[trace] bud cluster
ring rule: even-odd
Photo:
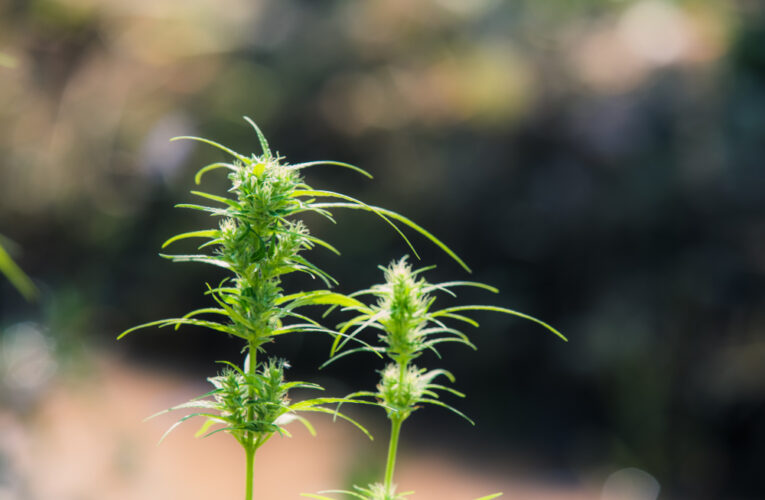
[[[246,443],[247,431],[262,434],[271,434],[280,430],[275,423],[288,409],[289,401],[284,384],[284,369],[288,366],[284,361],[272,359],[262,364],[256,373],[249,373],[230,366],[219,375],[208,379],[215,389],[212,394],[214,402],[212,406],[218,411],[219,415],[211,419],[227,425],[225,429],[241,443]]]
[[[373,308],[379,312],[379,322],[385,331],[381,338],[387,346],[387,353],[394,359],[405,362],[418,356],[423,348],[423,330],[428,321],[427,314],[431,299],[425,291],[428,284],[424,279],[418,278],[406,261],[405,257],[384,269],[385,283],[372,288],[378,297],[378,303]]]

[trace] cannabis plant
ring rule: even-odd
[[[446,392],[459,397],[465,395],[440,381],[454,382],[454,376],[448,371],[440,368],[428,369],[415,365],[414,361],[427,351],[431,351],[441,358],[438,348],[442,343],[453,342],[476,348],[465,333],[450,325],[450,321],[477,327],[479,323],[464,314],[473,311],[487,310],[521,317],[539,324],[564,340],[564,336],[548,324],[528,315],[510,309],[486,305],[462,305],[436,309],[436,293],[441,292],[454,296],[453,288],[463,286],[482,288],[496,293],[497,289],[481,283],[465,281],[454,281],[432,285],[419,275],[430,268],[413,270],[405,257],[382,269],[386,282],[349,295],[349,297],[369,297],[372,303],[348,305],[344,308],[357,314],[353,318],[338,326],[338,333],[332,347],[332,356],[328,363],[354,352],[367,352],[386,355],[390,361],[380,372],[380,380],[376,392],[360,391],[346,397],[350,400],[367,399],[385,409],[391,427],[384,481],[364,487],[355,486],[353,491],[337,490],[333,493],[341,493],[363,500],[399,500],[409,493],[396,493],[393,481],[398,445],[402,424],[412,413],[426,404],[443,407],[473,423],[468,417],[458,410],[439,399],[439,392]],[[347,348],[348,342],[367,329],[376,330],[379,344]],[[306,494],[315,499],[332,500],[326,496]],[[487,500],[502,495],[497,493],[478,499]]]
[[[275,434],[290,436],[284,425],[296,419],[313,432],[311,425],[300,413],[312,412],[329,413],[349,421],[366,432],[361,425],[327,405],[365,401],[358,398],[315,398],[297,402],[289,401],[288,390],[299,387],[321,389],[318,385],[302,382],[288,382],[285,378],[286,361],[266,357],[266,346],[284,334],[323,333],[342,338],[352,338],[347,333],[330,330],[299,311],[306,306],[338,306],[362,310],[365,306],[358,299],[327,290],[336,283],[330,275],[310,262],[303,254],[317,246],[339,254],[331,244],[312,235],[299,216],[313,212],[334,222],[331,210],[338,208],[356,209],[373,213],[395,229],[410,247],[397,222],[422,234],[467,269],[464,263],[438,239],[410,220],[392,211],[368,205],[356,199],[336,192],[311,188],[303,179],[302,170],[321,165],[341,166],[371,177],[367,172],[346,163],[321,161],[291,165],[272,151],[260,130],[251,120],[245,118],[255,129],[262,151],[260,155],[243,155],[216,142],[196,137],[178,137],[208,144],[225,152],[231,159],[203,166],[194,179],[198,185],[205,174],[218,170],[227,171],[230,184],[229,197],[192,190],[194,195],[212,204],[182,204],[177,206],[206,213],[218,220],[216,227],[190,231],[172,237],[164,243],[163,248],[181,240],[200,238],[199,253],[162,255],[175,262],[197,262],[225,269],[230,275],[217,285],[207,285],[206,293],[212,301],[211,306],[194,310],[181,317],[149,322],[123,332],[120,338],[136,330],[152,326],[177,328],[183,325],[195,325],[239,339],[245,355],[242,363],[227,360],[221,374],[208,379],[214,389],[200,397],[170,409],[193,409],[192,413],[182,417],[168,432],[185,421],[198,417],[204,419],[198,435],[206,436],[223,431],[235,438],[243,448],[246,456],[246,500],[253,499],[253,464],[256,451]],[[304,273],[325,286],[319,289],[286,293],[282,287],[282,278],[289,273]]]

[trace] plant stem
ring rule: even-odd
[[[246,457],[246,489],[245,500],[253,500],[253,470],[255,449],[254,445],[245,447]]]
[[[252,500],[253,498],[254,455],[257,448],[255,445],[255,437],[253,431],[247,431],[246,445],[244,445],[246,456],[246,493],[245,500]],[[248,374],[254,374],[256,371],[256,364],[257,346],[252,342],[250,342],[248,348],[249,359]],[[254,420],[254,409],[251,404],[248,409],[247,420],[250,422]],[[251,393],[247,397],[254,400],[255,394]]]
[[[395,466],[398,444],[402,424],[409,414],[396,412],[389,415],[391,422],[391,430],[387,460],[384,485],[386,498],[393,498],[393,477]],[[399,388],[403,385],[409,359],[405,355],[395,359],[399,369],[399,378],[398,382]]]
[[[391,431],[386,469],[384,486],[385,488],[386,495],[392,495],[392,489],[393,477],[395,466],[399,437],[403,419],[397,416],[393,416],[391,419]]]

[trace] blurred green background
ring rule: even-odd
[[[204,217],[172,206],[190,200],[195,168],[223,157],[213,149],[167,140],[174,135],[203,135],[245,152],[258,151],[256,138],[240,116],[251,116],[290,163],[328,158],[360,165],[376,176],[372,181],[332,168],[307,172],[308,181],[401,212],[438,235],[474,268],[473,279],[500,287],[500,296],[466,292],[460,299],[514,308],[547,320],[570,337],[565,345],[532,324],[486,314],[473,337],[480,350],[445,349],[445,362],[469,397],[456,403],[479,423],[475,429],[434,409],[417,413],[411,420],[410,439],[516,457],[523,467],[556,483],[575,485],[594,471],[636,467],[656,477],[666,498],[746,499],[765,498],[765,188],[765,4],[757,0],[618,1],[384,0],[353,1],[261,0],[0,0],[0,232],[4,245],[41,290],[39,301],[29,304],[4,279],[0,284],[0,317],[3,399],[0,410],[28,412],[49,381],[69,370],[86,370],[92,352],[117,351],[143,363],[164,364],[185,373],[212,375],[215,359],[238,357],[238,343],[206,331],[144,332],[116,343],[117,333],[138,323],[180,314],[205,303],[203,282],[217,282],[221,275],[201,265],[172,264],[156,255],[168,235],[209,225]],[[317,249],[311,259],[339,279],[341,291],[350,292],[381,280],[377,267],[408,251],[400,239],[372,216],[339,212],[336,226],[311,218],[310,229],[342,250],[341,259]],[[292,359],[294,377],[311,377],[328,352],[327,340],[289,339],[272,351]],[[371,387],[375,379],[368,359],[348,359],[321,374],[351,389]],[[438,264],[430,280],[467,279],[464,271],[422,239],[413,238],[425,265]],[[19,375],[13,354],[35,352],[31,368]],[[223,176],[209,175],[208,190],[224,190]],[[313,284],[295,279],[288,286],[309,287]]]

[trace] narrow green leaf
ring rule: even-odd
[[[225,360],[216,360],[215,362],[219,364],[222,364],[227,366],[241,375],[245,376],[245,373],[240,367],[233,363],[229,361]],[[210,380],[210,378],[207,379]]]
[[[118,335],[117,340],[121,339],[128,334],[138,330],[155,326],[159,327],[159,326],[167,323],[170,319],[162,319],[164,320],[159,320],[146,323],[133,327],[124,331]]]
[[[432,314],[434,315],[432,316],[443,315],[453,312],[473,310],[484,310],[498,312],[523,318],[538,324],[544,327],[565,341],[569,340],[560,332],[548,324],[532,316],[510,309],[500,307],[483,305],[468,305],[466,306],[457,306],[444,309]]]
[[[450,342],[455,342],[460,343],[466,345],[472,349],[477,351],[477,347],[471,342],[467,340],[462,338],[450,337],[443,337],[445,338],[434,339],[426,342],[422,345],[426,348],[432,348],[436,345],[443,343]]]
[[[210,145],[219,149],[233,156],[243,162],[247,162],[248,159],[244,156],[214,141],[203,138],[192,136],[177,136],[170,139],[170,141],[183,140],[191,140],[204,143]]]
[[[202,436],[208,432],[212,426],[219,422],[214,419],[207,419],[200,428],[195,434],[194,437],[198,438]]]
[[[289,300],[286,296],[276,303],[283,303],[290,302],[284,307],[288,310],[309,305],[335,305],[343,307],[366,308],[364,304],[357,300],[342,294],[323,290],[311,292],[306,292],[302,294],[293,294]]]
[[[383,210],[369,205],[352,197],[331,191],[321,190],[297,190],[293,192],[293,196],[314,196],[336,198],[345,200],[351,202],[354,207],[375,213],[393,228],[401,237],[417,258],[420,259],[416,250],[408,239],[403,233],[386,215]],[[311,206],[321,208],[322,204],[313,203]],[[342,202],[337,205],[345,205]]]
[[[419,402],[432,404],[438,406],[440,406],[449,410],[460,416],[466,420],[472,425],[476,425],[474,421],[458,410],[450,405],[438,400],[426,398],[420,398]]]
[[[216,322],[196,319],[172,318],[147,323],[131,328],[121,333],[117,338],[118,340],[131,333],[137,330],[155,326],[159,328],[163,328],[169,326],[174,326],[181,324],[206,327],[213,330],[218,331],[239,337],[244,338],[241,334],[230,327]]]
[[[264,135],[260,129],[253,120],[246,116],[242,117],[255,129],[257,135],[264,155],[271,157],[271,151],[267,141]]]
[[[484,289],[490,291],[494,293],[499,293],[498,289],[492,286],[482,283],[478,282],[466,281],[453,281],[449,282],[441,283],[437,284],[433,284],[429,287],[425,288],[424,292],[429,292],[435,289],[440,289],[446,291],[448,288],[456,286],[463,286],[474,287]]]
[[[472,272],[465,262],[460,258],[446,245],[432,234],[409,219],[395,212],[378,207],[369,206],[373,211],[378,212],[390,218],[398,221],[402,223],[424,236],[448,255],[468,272]],[[360,209],[367,209],[363,206],[356,205],[352,203],[331,202],[329,203],[316,203],[312,205],[317,208],[325,207],[330,208],[335,207],[339,208]]]
[[[195,178],[195,184],[199,185],[204,174],[210,171],[221,168],[226,168],[233,171],[237,171],[237,167],[232,164],[224,162],[216,162],[210,164],[203,167],[196,173]]]
[[[353,419],[341,413],[322,407],[311,407],[300,410],[301,411],[315,412],[329,414],[340,418],[350,423],[356,427],[364,433],[370,440],[374,440],[374,439],[370,432],[364,427],[359,423]],[[373,404],[372,402],[367,404]]]
[[[296,420],[303,424],[310,434],[314,437],[317,435],[316,431],[312,424],[306,418],[296,415],[293,416],[297,419]]]
[[[341,255],[340,251],[335,248],[334,246],[323,240],[319,238],[308,235],[303,235],[304,238],[313,243],[323,247],[329,250],[337,255]]]
[[[187,319],[192,318],[200,314],[217,314],[225,317],[229,317],[228,313],[225,310],[217,308],[207,307],[209,308],[201,308],[190,312],[184,315],[181,319]],[[175,328],[176,330],[182,325],[176,324]]]
[[[204,237],[205,238],[216,238],[220,236],[220,231],[215,229],[205,230],[193,231],[180,234],[174,236],[165,241],[162,245],[162,248],[164,248],[176,241],[188,238]]]
[[[334,355],[338,350],[343,348],[346,343],[351,339],[355,339],[358,334],[365,329],[376,324],[377,321],[383,314],[382,310],[378,313],[371,315],[351,333],[344,338],[336,338],[332,345],[330,352],[330,355]],[[339,333],[343,334],[352,326],[351,322],[347,322],[341,329]]]
[[[293,311],[286,311],[288,312],[284,312],[280,313],[285,315],[283,316],[293,317],[301,320],[311,324],[315,326],[321,326],[318,322],[304,315],[297,313]]]
[[[444,317],[457,320],[462,321],[471,325],[475,327],[479,327],[479,323],[474,320],[473,319],[463,315],[456,314],[440,311],[438,311],[431,314],[432,317],[436,315],[436,314],[440,317]]]
[[[200,191],[192,190],[191,194],[207,199],[221,203],[225,204],[235,209],[240,209],[241,205],[235,200],[226,197],[215,195]]]
[[[274,330],[269,333],[269,336],[276,336],[290,333],[299,332],[313,332],[326,333],[332,335],[338,334],[335,331],[309,323],[305,324],[293,324]]]
[[[217,259],[210,256],[201,254],[193,255],[179,255],[159,254],[161,257],[172,260],[175,262],[200,262],[231,270],[230,264],[220,259]]]
[[[217,416],[213,414],[201,413],[193,413],[183,417],[173,424],[162,436],[156,445],[160,445],[168,435],[180,425],[186,421],[192,418],[200,416],[204,416],[210,418],[214,418]]]
[[[371,352],[378,356],[378,357],[383,358],[382,352],[384,352],[385,347],[362,346],[364,347],[360,347],[343,351],[339,353],[335,354],[322,364],[319,368],[322,369],[341,358],[354,353],[359,352]]]
[[[350,169],[362,174],[371,179],[374,177],[371,174],[365,170],[354,165],[342,162],[334,161],[312,161],[288,166],[287,168],[291,170],[298,170],[314,166],[327,165],[339,166]]]
[[[431,389],[436,389],[445,391],[450,393],[458,397],[459,397],[463,398],[467,396],[465,394],[450,387],[439,384],[428,384],[427,387]]]

